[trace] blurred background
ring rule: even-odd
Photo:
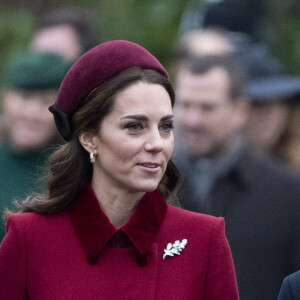
[[[162,0],[153,1],[131,0],[72,0],[63,2],[64,6],[79,6],[90,10],[91,17],[99,30],[99,42],[115,39],[127,39],[139,43],[159,57],[163,62],[168,63],[172,43],[177,34],[181,15],[188,0]],[[35,27],[38,16],[48,11],[48,10],[62,5],[61,1],[57,0],[41,1],[43,0],[1,0],[0,21],[0,73],[6,61],[13,55],[26,49]]]
[[[99,30],[99,41],[105,41],[113,39],[127,39],[141,44],[152,52],[168,67],[172,59],[172,48],[179,31],[184,30],[185,22],[190,22],[189,26],[199,26],[199,11],[206,2],[216,3],[221,1],[214,0],[154,0],[150,1],[136,0],[71,0],[62,2],[58,0],[1,0],[0,21],[0,76],[2,76],[3,68],[11,56],[26,49],[35,27],[38,16],[53,8],[63,5],[74,5],[88,9],[94,22]],[[261,30],[264,38],[268,43],[272,53],[282,62],[286,72],[292,74],[300,74],[300,0],[287,0],[255,1],[248,1],[254,10],[252,22],[258,22],[255,16],[261,13],[255,10],[263,10],[264,20]],[[198,15],[192,20],[191,11],[197,11]],[[248,0],[233,0],[232,2],[246,3]],[[263,3],[263,5],[255,7],[258,2]]]

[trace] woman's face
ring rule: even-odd
[[[173,126],[173,118],[171,102],[169,95],[162,85],[138,82],[122,91],[116,96],[113,109],[103,120],[100,126],[98,133],[91,138],[95,147],[94,149],[97,154],[93,172],[93,182],[99,182],[104,187],[123,189],[129,192],[146,192],[155,190],[164,174],[174,146],[174,139],[172,130]]]
[[[259,105],[253,106],[251,107],[247,126],[246,127],[246,133],[249,140],[253,145],[259,149],[268,151],[277,144],[284,133],[288,122],[289,114],[289,106],[282,101],[277,101],[271,102],[270,103]]]

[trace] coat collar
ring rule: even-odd
[[[110,221],[103,211],[90,183],[79,195],[70,209],[70,214],[72,225],[80,242],[88,256],[97,260],[101,251],[115,233],[119,230],[123,231],[127,235],[138,251],[140,255],[146,254],[150,249],[161,227],[165,217],[167,209],[166,201],[162,198],[158,190],[152,192],[146,193],[140,201],[128,222],[118,229]]]

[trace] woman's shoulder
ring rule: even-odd
[[[54,223],[61,222],[63,222],[64,219],[66,219],[67,215],[66,213],[62,213],[57,215],[49,216],[42,215],[34,212],[27,212],[25,213],[14,213],[10,214],[7,220],[7,231],[9,231],[12,227],[16,230],[28,231],[35,230],[35,231],[43,228],[47,228],[52,226],[54,221]]]
[[[196,231],[202,234],[211,234],[213,230],[221,233],[224,232],[225,225],[223,217],[217,217],[200,213],[193,212],[169,205],[168,204],[168,208],[166,218],[166,223],[173,227],[179,225],[177,226],[186,230],[189,229],[192,231]]]
[[[210,224],[219,223],[224,223],[224,219],[221,217],[217,217],[210,215],[194,212],[189,211],[181,208],[172,206],[173,205],[168,205],[168,216],[175,219],[183,221],[185,221],[193,223],[195,222],[200,223]]]
[[[34,212],[24,212],[22,213],[11,213],[8,218],[8,220],[15,222],[25,223],[28,222],[47,222],[52,220],[59,219],[65,216],[67,214],[63,212],[63,213],[52,215],[44,215]]]

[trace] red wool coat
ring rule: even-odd
[[[129,221],[119,229],[114,227],[102,210],[90,185],[83,191],[69,211],[53,216],[42,216],[36,213],[26,213],[10,216],[8,222],[8,232],[0,247],[0,299],[11,300],[60,300],[131,299],[144,300],[157,299],[161,300],[170,299],[174,300],[178,299],[234,300],[239,299],[233,263],[229,246],[225,236],[223,219],[190,212],[167,205],[158,192],[146,193],[141,200]],[[163,258],[167,244],[187,239],[187,244],[180,254]]]

